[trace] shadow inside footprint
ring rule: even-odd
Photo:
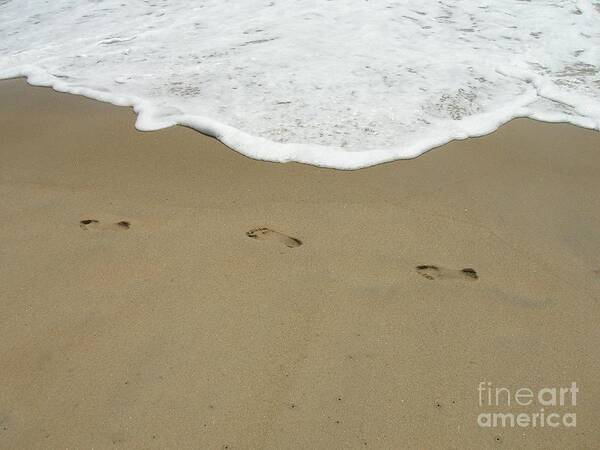
[[[302,245],[302,241],[298,239],[270,229],[265,227],[260,227],[262,228],[253,229],[247,232],[246,235],[251,238],[258,240],[270,240],[281,243],[290,248],[298,247]]]
[[[416,267],[417,272],[426,279],[431,280],[477,280],[479,277],[476,271],[471,268],[465,268],[461,270],[448,269],[433,265],[421,265]]]

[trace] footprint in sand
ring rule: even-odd
[[[85,230],[87,230],[95,228],[99,225],[99,221],[94,219],[88,219],[84,220],[80,220],[80,227]]]
[[[471,268],[465,268],[461,270],[448,269],[433,265],[421,265],[416,267],[417,272],[425,278],[429,280],[468,280],[473,281],[479,279],[477,272]]]
[[[129,221],[121,221],[116,223],[108,224],[101,224],[99,220],[93,219],[85,219],[80,221],[80,227],[87,231],[91,230],[110,229],[114,230],[125,229],[129,229],[131,225]]]
[[[269,240],[281,243],[290,248],[298,247],[302,245],[302,241],[296,238],[288,236],[284,234],[270,229],[265,227],[249,230],[246,234],[248,237],[259,240]]]

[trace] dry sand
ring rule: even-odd
[[[598,448],[600,444],[600,180],[600,133],[567,125],[515,120],[490,136],[452,143],[418,158],[352,172],[251,160],[194,131],[180,127],[149,133],[136,132],[133,111],[12,81],[0,82],[0,449],[167,448],[237,449],[336,448]],[[482,380],[514,389],[578,385],[576,428],[479,428],[476,421],[480,412],[536,412],[540,408],[480,408],[477,387]],[[472,267],[479,278],[459,272]]]

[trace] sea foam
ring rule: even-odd
[[[342,169],[354,169],[396,159],[411,158],[451,140],[486,134],[515,117],[528,117],[551,122],[568,122],[587,128],[600,129],[600,2],[587,0],[495,0],[491,1],[357,0],[316,1],[312,0],[52,0],[0,0],[0,79],[24,76],[32,83],[121,105],[133,106],[138,115],[136,125],[139,130],[154,130],[181,123],[213,136],[246,156],[273,161],[294,161]]]

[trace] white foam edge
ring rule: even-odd
[[[591,104],[586,98],[576,99],[581,103],[570,101],[572,95],[565,96],[547,81],[528,71],[505,68],[498,70],[502,74],[520,79],[532,86],[510,105],[491,112],[477,114],[458,121],[438,121],[436,129],[443,129],[445,133],[426,136],[407,146],[357,151],[350,151],[342,148],[309,144],[279,143],[255,136],[209,118],[196,115],[161,113],[166,107],[157,108],[146,100],[131,96],[121,96],[85,87],[72,86],[39,68],[30,66],[0,71],[0,79],[25,78],[30,85],[50,87],[57,91],[79,95],[120,106],[131,106],[137,115],[135,126],[139,131],[154,131],[170,127],[178,124],[192,128],[206,135],[214,137],[230,148],[250,158],[273,162],[297,162],[327,168],[343,170],[354,170],[403,159],[413,159],[428,151],[453,141],[490,134],[506,123],[516,118],[531,118],[539,121],[556,123],[563,122],[586,128],[600,130],[600,106]],[[528,106],[541,96],[569,105],[582,114],[578,116],[556,113],[548,113],[531,110]]]

